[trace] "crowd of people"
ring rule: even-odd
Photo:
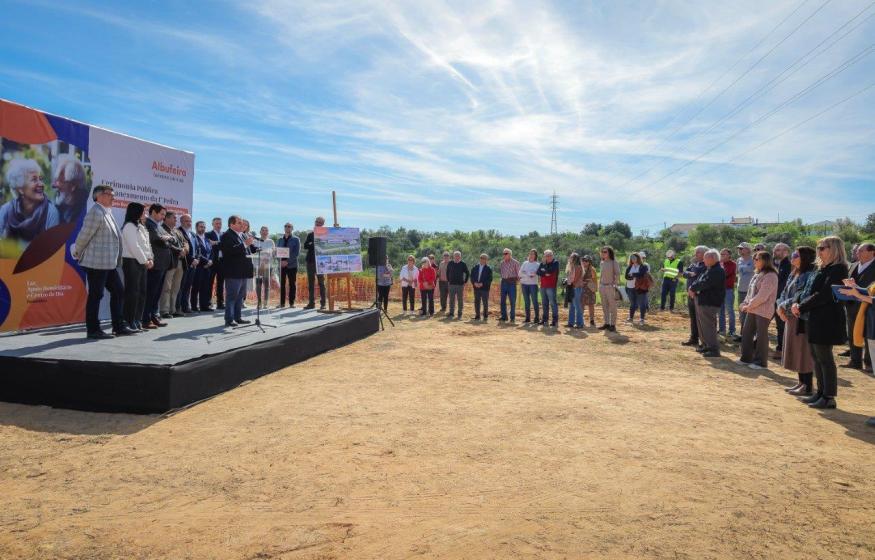
[[[783,243],[776,244],[770,253],[763,244],[752,247],[746,243],[738,245],[739,256],[734,262],[729,251],[696,246],[692,261],[682,274],[688,281],[690,324],[690,338],[682,344],[694,347],[706,357],[720,357],[719,334],[741,342],[741,355],[735,363],[756,370],[767,368],[770,356],[769,327],[772,321],[776,322],[777,342],[773,358],[779,359],[784,367],[798,374],[798,383],[786,390],[814,409],[835,409],[838,390],[838,371],[833,348],[847,344],[849,348],[840,354],[850,359],[840,366],[872,373],[871,355],[875,349],[875,308],[871,305],[875,290],[875,244],[863,243],[854,247],[851,259],[847,258],[844,241],[832,235],[819,240],[816,247],[800,246],[793,250]],[[737,281],[738,288],[740,335],[736,335],[732,301]],[[875,418],[866,422],[875,427]],[[728,323],[723,318],[728,311]]]
[[[848,362],[840,366],[872,373],[871,355],[875,349],[875,265],[875,245],[866,242],[854,247],[850,266],[842,239],[832,236],[820,240],[816,247],[799,246],[794,250],[784,243],[776,243],[770,253],[763,244],[739,243],[735,251],[697,246],[688,266],[669,249],[661,266],[660,310],[674,310],[679,281],[686,281],[690,338],[682,344],[696,348],[705,358],[721,357],[721,341],[741,343],[738,364],[755,370],[767,368],[770,357],[798,374],[798,383],[787,391],[815,409],[836,408],[837,370],[832,348],[848,343]],[[645,323],[655,279],[643,251],[630,254],[624,270],[610,246],[600,248],[598,267],[590,255],[569,254],[561,280],[560,266],[549,249],[540,261],[536,250],[531,250],[522,264],[514,258],[511,250],[506,248],[494,272],[485,253],[480,255],[479,263],[469,270],[460,252],[444,252],[439,263],[432,254],[422,258],[419,268],[412,254],[399,272],[404,314],[416,314],[416,292],[420,294],[419,316],[434,316],[434,291],[439,292],[439,312],[460,320],[463,314],[463,287],[470,282],[474,298],[474,321],[489,320],[489,294],[495,273],[501,281],[499,322],[516,322],[517,285],[523,290],[524,323],[558,327],[557,289],[563,286],[568,314],[567,328],[583,328],[587,310],[590,326],[595,326],[595,304],[598,299],[602,309],[602,330],[616,332],[619,301],[629,301],[627,323]],[[388,261],[377,269],[378,301],[387,310],[394,269]],[[774,320],[778,338],[774,352],[770,351],[769,327]]]
[[[679,281],[686,282],[690,336],[684,343],[709,358],[721,357],[721,341],[741,343],[738,364],[755,370],[767,368],[770,357],[798,374],[798,383],[787,391],[815,409],[836,408],[838,378],[833,348],[848,343],[846,367],[872,373],[872,354],[875,350],[875,243],[856,245],[849,260],[842,239],[832,236],[821,239],[815,247],[776,244],[769,252],[763,244],[739,243],[735,259],[731,250],[698,246],[687,266],[672,250],[667,252],[661,268],[660,310],[674,311]],[[163,327],[170,318],[222,308],[227,328],[251,322],[241,316],[246,293],[256,290],[259,307],[268,305],[271,283],[254,254],[288,248],[288,256],[280,259],[280,307],[295,306],[298,256],[305,249],[310,309],[315,308],[315,292],[318,284],[322,309],[325,305],[324,276],[316,274],[313,233],[301,243],[289,222],[274,243],[266,226],[253,236],[248,221],[235,215],[228,218],[225,232],[221,218],[213,218],[209,233],[203,220],[193,224],[191,215],[178,215],[158,204],[129,203],[121,229],[112,217],[113,188],[103,185],[93,188],[94,205],[86,215],[71,252],[85,271],[89,290],[86,311],[87,337],[101,339]],[[499,322],[516,323],[517,290],[522,290],[524,324],[559,327],[559,288],[564,288],[564,303],[568,310],[568,329],[596,326],[595,307],[599,301],[602,313],[601,331],[616,332],[621,300],[629,302],[626,323],[644,325],[649,309],[649,294],[657,282],[644,252],[631,253],[623,267],[610,246],[599,248],[598,263],[591,255],[569,254],[561,279],[560,264],[551,250],[544,250],[542,260],[533,248],[520,263],[506,247],[494,270],[486,253],[470,270],[459,251],[443,253],[439,262],[432,253],[418,262],[411,254],[397,272],[404,314],[414,314],[419,299],[419,316],[432,317],[437,312],[458,320],[463,316],[465,285],[472,284],[475,321],[489,321],[491,284],[499,282]],[[388,260],[376,270],[377,303],[386,311],[396,272]],[[104,288],[109,292],[113,334],[102,331],[97,315]],[[775,320],[778,342],[770,356],[769,326]],[[320,216],[314,226],[325,225]]]
[[[205,221],[193,222],[191,215],[177,213],[157,203],[147,206],[134,202],[127,205],[123,225],[119,227],[112,213],[114,193],[110,186],[98,185],[92,191],[93,206],[86,214],[71,252],[85,273],[88,289],[86,308],[86,334],[88,338],[103,339],[126,335],[167,326],[166,320],[194,313],[224,310],[225,327],[234,327],[252,322],[242,316],[246,294],[255,290],[259,307],[267,307],[270,296],[271,275],[268,263],[277,247],[286,248],[288,255],[279,260],[280,307],[285,307],[287,294],[289,307],[295,307],[298,264],[302,246],[290,223],[285,224],[283,235],[274,242],[267,227],[261,227],[258,236],[251,233],[249,222],[238,215],[229,216],[224,231],[222,218],[213,218],[209,232]],[[314,240],[311,232],[303,243],[309,292],[308,310],[315,308],[315,288],[319,286],[321,308],[325,307],[324,275],[316,275]],[[102,330],[99,319],[99,310],[104,291],[109,291],[112,334]],[[250,258],[261,252],[268,254],[268,259]],[[324,218],[318,217],[314,226],[324,225]]]

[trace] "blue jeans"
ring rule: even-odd
[[[630,320],[634,318],[635,311],[638,309],[641,321],[645,319],[647,310],[649,305],[647,292],[642,293],[633,288],[627,288],[627,292],[630,300],[630,312],[629,316]]]
[[[542,323],[547,325],[549,317],[549,309],[552,309],[553,316],[552,323],[555,324],[558,322],[558,308],[556,288],[541,288],[540,291],[543,304]]]
[[[502,280],[500,286],[500,318],[503,320],[515,320],[516,290],[516,281],[510,281]],[[506,304],[506,299],[508,296],[510,300],[510,316],[508,316]]]
[[[583,317],[583,310],[581,306],[581,299],[583,288],[581,287],[575,287],[573,290],[573,298],[569,307],[569,313],[568,326],[572,326],[583,327],[584,322]]]
[[[242,305],[246,295],[246,288],[247,278],[225,278],[225,311],[224,316],[226,324],[231,322],[240,320],[242,317]]]
[[[538,285],[521,284],[525,310],[525,321],[531,321],[531,310],[534,309],[534,321],[538,323],[540,314],[538,296]]]
[[[726,316],[728,313],[729,319],[729,329],[728,333],[732,335],[736,334],[736,330],[735,309],[734,305],[735,301],[735,297],[734,288],[727,288],[726,291],[723,304],[721,307],[719,317],[719,331],[722,335],[726,333]]]
[[[678,283],[678,279],[663,278],[660,303],[660,309],[665,311],[667,296],[669,299],[669,305],[670,311],[674,309],[676,297],[676,290]]]

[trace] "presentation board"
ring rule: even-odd
[[[362,266],[360,232],[358,228],[342,228],[314,227],[314,242],[316,253],[316,268],[317,274],[328,274],[362,272]]]
[[[36,110],[0,99],[0,332],[83,322],[87,294],[84,273],[69,253],[85,214],[93,203],[90,194],[93,185],[110,184],[115,192],[113,214],[121,228],[128,202],[159,203],[179,213],[191,213],[193,192],[194,154],[160,145]]]

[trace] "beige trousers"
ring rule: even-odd
[[[616,299],[616,288],[612,286],[599,285],[599,291],[604,319],[604,324],[611,325],[616,325],[618,310],[618,303]]]

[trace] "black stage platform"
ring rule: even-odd
[[[0,337],[0,400],[84,410],[143,413],[160,413],[187,405],[236,387],[241,383],[371,335],[379,330],[379,314],[374,310],[331,314],[299,309],[284,309],[262,316],[262,321],[277,326],[261,332],[254,324],[235,329],[224,329],[221,312],[195,315],[167,320],[168,326],[136,335],[100,341],[86,339],[83,325],[54,328]],[[255,311],[248,308],[246,318],[255,320]]]

